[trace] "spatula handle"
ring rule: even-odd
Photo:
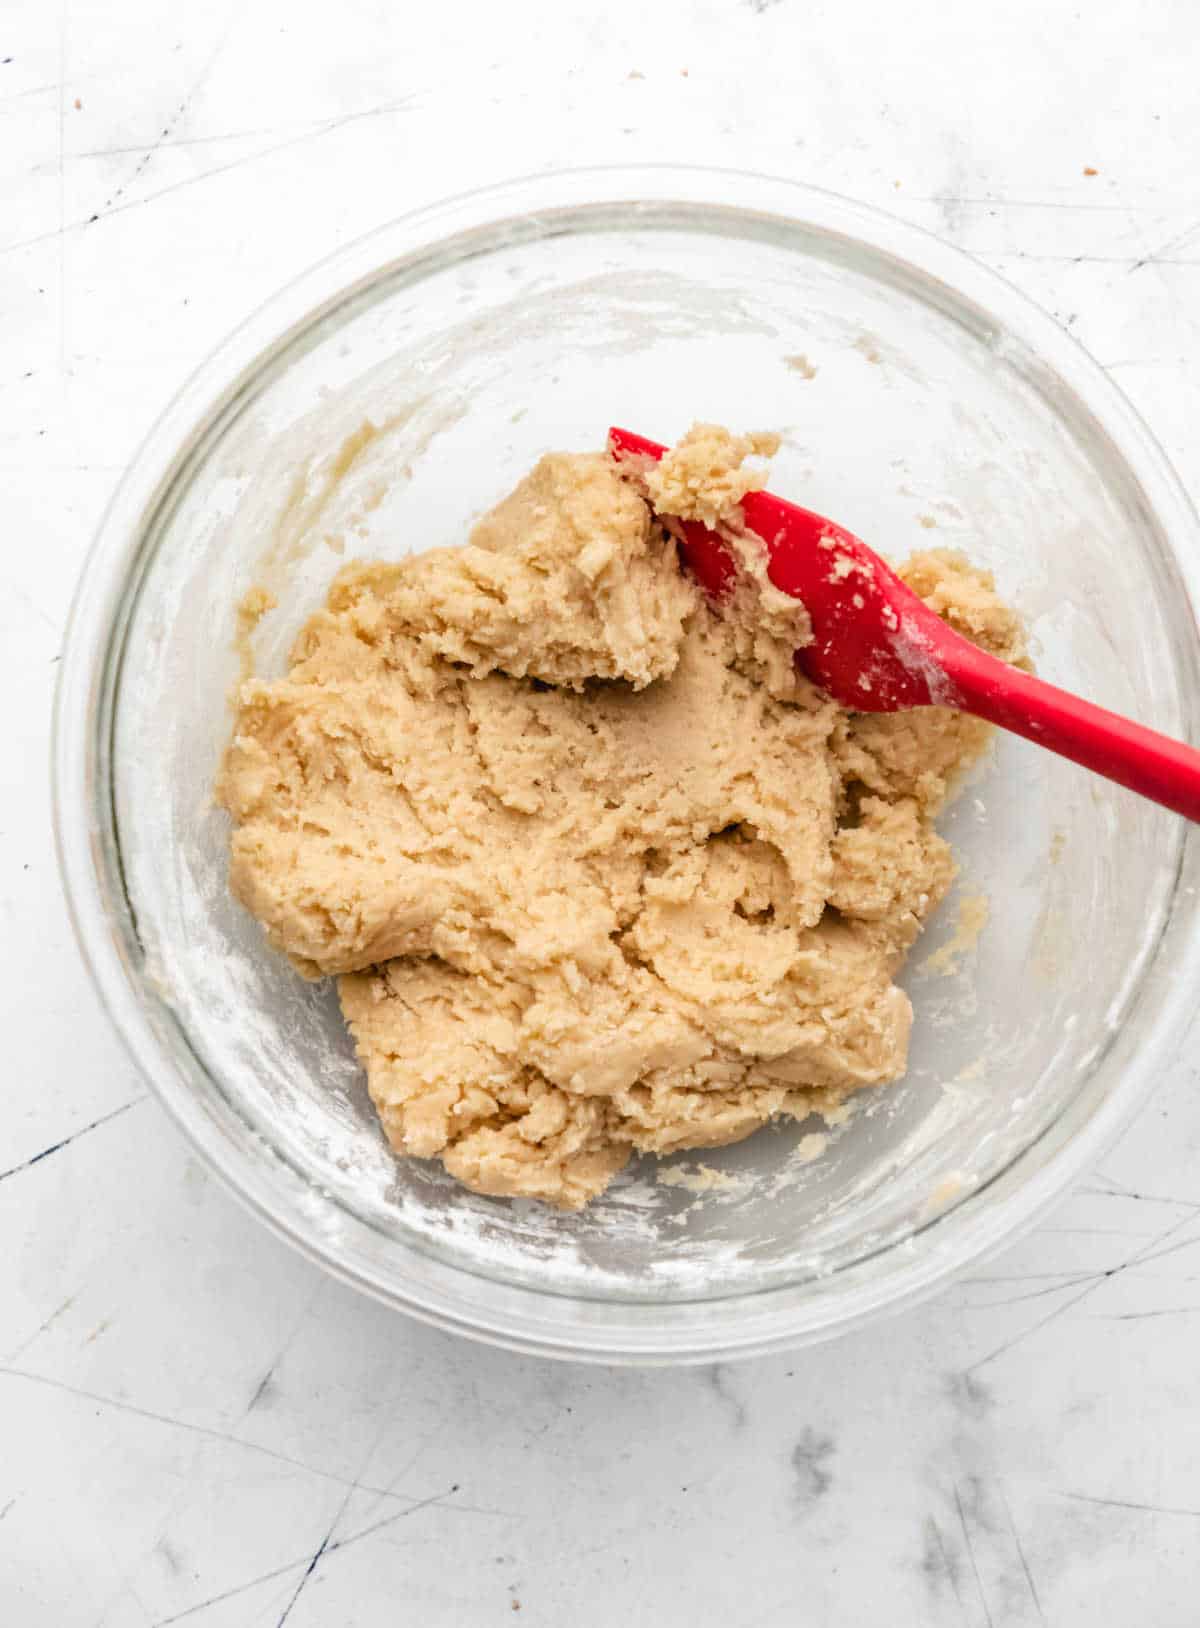
[[[963,709],[1022,736],[1120,784],[1196,822],[1200,822],[1200,751],[1183,742],[1177,741],[1036,678],[969,645],[949,658],[948,649],[941,656],[960,695]]]

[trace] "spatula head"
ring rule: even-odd
[[[767,551],[767,577],[777,589],[802,601],[812,622],[813,640],[796,652],[797,664],[807,677],[845,707],[859,711],[887,712],[925,705],[955,705],[957,693],[940,660],[947,638],[955,637],[878,555],[845,529],[819,515],[761,491],[748,492],[742,504],[743,531],[761,539]],[[701,523],[660,516],[679,541],[682,562],[709,595],[718,600],[730,592],[737,574],[736,560],[724,537]],[[667,448],[624,429],[609,431],[609,450],[619,463],[661,459]]]

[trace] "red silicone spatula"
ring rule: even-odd
[[[742,506],[746,529],[761,538],[767,547],[769,580],[779,589],[802,600],[812,620],[813,642],[796,652],[801,670],[842,705],[858,711],[889,712],[934,704],[966,711],[1034,741],[1191,819],[1200,822],[1200,751],[1072,695],[991,656],[949,627],[863,542],[833,522],[763,491],[748,492]],[[678,539],[685,563],[707,593],[719,599],[728,590],[738,567],[722,536],[698,522],[665,519]],[[614,459],[661,459],[664,446],[615,427],[608,434]]]

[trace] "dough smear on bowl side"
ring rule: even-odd
[[[803,606],[771,590],[744,539],[744,583],[719,613],[679,571],[674,547],[639,491],[604,454],[550,454],[473,530],[465,546],[344,569],[296,641],[285,679],[245,681],[217,792],[232,818],[230,886],[304,977],[333,976],[385,1133],[399,1154],[436,1159],[471,1189],[577,1209],[602,1192],[634,1150],[662,1154],[734,1143],[781,1114],[801,1119],[904,1072],[912,1010],[893,978],[956,868],[933,822],[958,774],[982,752],[990,729],[966,715],[931,708],[890,715],[848,714],[796,673],[791,652],[809,636]],[[748,458],[771,444],[698,425],[646,480],[658,512],[736,521],[739,499],[765,476]],[[937,613],[1001,658],[1024,659],[1023,631],[986,574],[950,552],[920,552],[901,574]]]

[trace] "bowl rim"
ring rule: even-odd
[[[803,183],[734,169],[642,164],[557,170],[473,189],[400,215],[324,258],[258,307],[194,370],[149,430],[113,493],[88,552],[72,602],[55,695],[52,747],[54,828],[60,870],[75,935],[102,1003],[141,1072],[211,1172],[277,1235],[338,1278],[431,1324],[519,1351],[591,1361],[654,1364],[709,1361],[793,1348],[851,1330],[893,1308],[915,1304],[1022,1233],[1111,1142],[1150,1091],[1192,1013],[1189,992],[1200,986],[1200,901],[1182,907],[1183,880],[1200,895],[1200,841],[1194,827],[1180,831],[1171,917],[1140,971],[1143,983],[1171,956],[1170,976],[1157,976],[1151,1011],[1143,998],[1110,1050],[1104,1090],[1082,1090],[1050,1127],[988,1182],[974,1188],[904,1241],[836,1273],[837,1297],[811,1280],[698,1302],[588,1301],[493,1280],[396,1242],[390,1246],[403,1261],[403,1287],[381,1277],[368,1250],[331,1242],[314,1228],[311,1190],[279,1160],[249,1151],[171,1066],[137,984],[137,970],[114,930],[103,886],[101,831],[91,807],[112,688],[105,671],[151,516],[184,464],[241,389],[326,315],[372,284],[394,263],[470,232],[596,208],[691,205],[777,220],[892,259],[960,308],[972,308],[1022,344],[1103,433],[1171,545],[1168,561],[1192,614],[1191,678],[1200,676],[1200,521],[1165,453],[1123,393],[1065,328],[992,269],[927,232],[875,208]],[[1200,680],[1190,688],[1190,734],[1200,736]]]

